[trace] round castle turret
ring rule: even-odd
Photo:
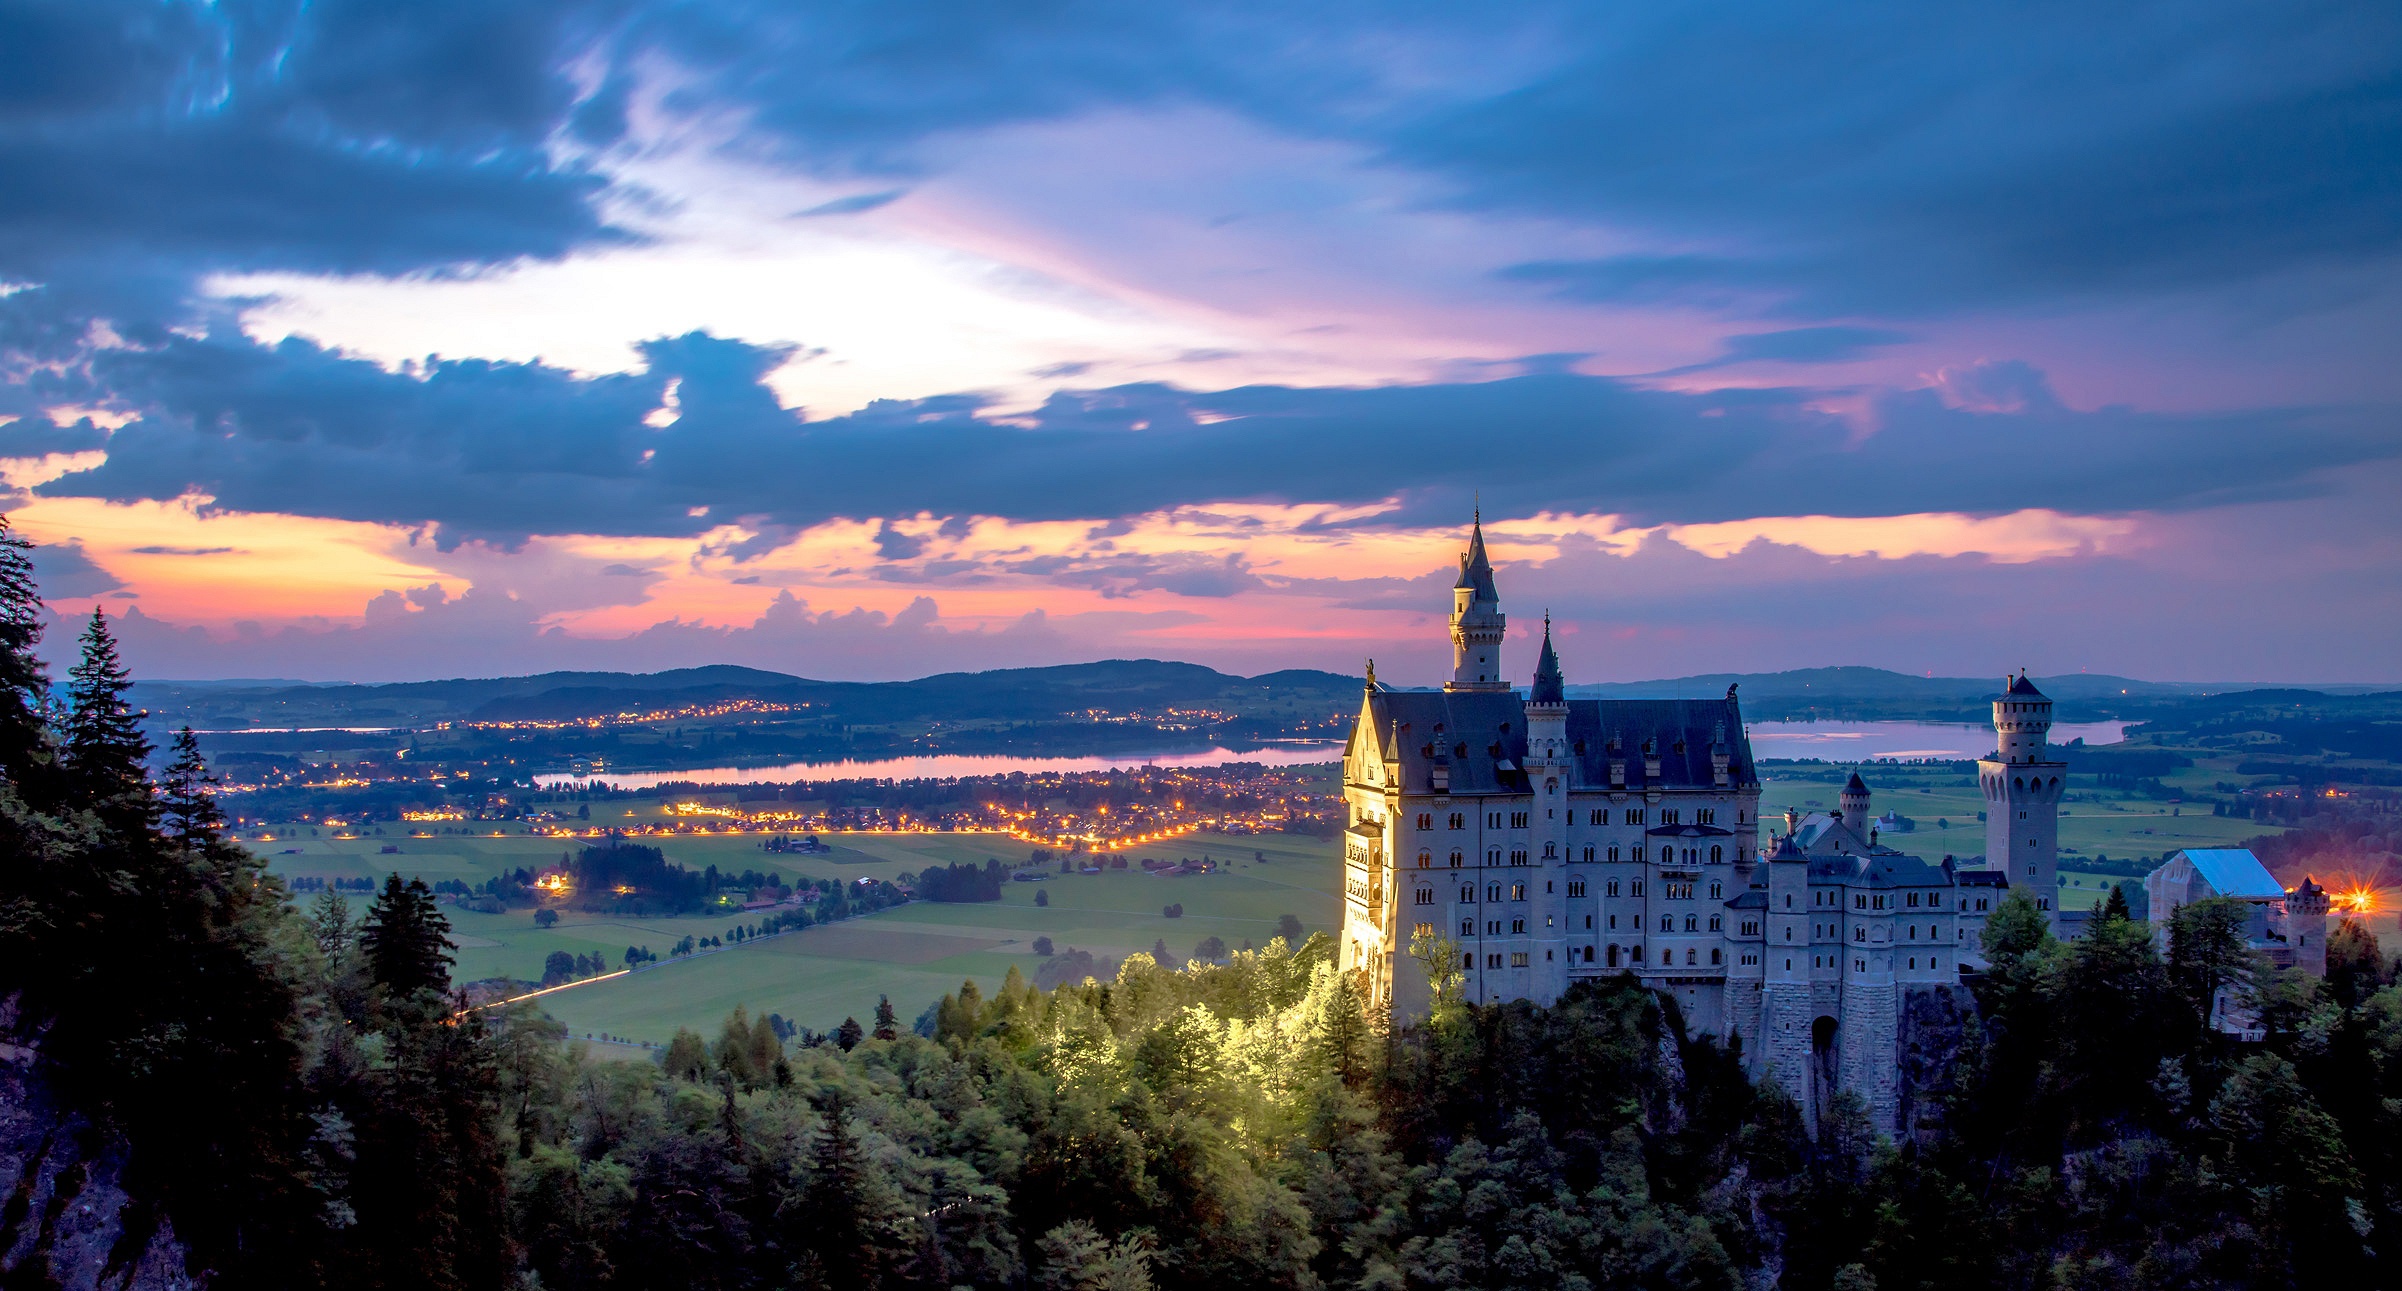
[[[1997,736],[1997,759],[2007,764],[2043,762],[2052,717],[2052,701],[2035,687],[2022,671],[2015,680],[2005,677],[2005,695],[1993,702],[1993,721]]]
[[[2316,884],[2312,876],[2306,875],[2299,886],[2288,892],[2286,902],[2286,931],[2294,967],[2315,976],[2324,977],[2326,970],[2326,935],[2331,902],[2325,890]]]
[[[1839,795],[1839,806],[1844,823],[1866,840],[1872,827],[1870,790],[1856,770]]]
[[[1480,513],[1474,522],[1469,550],[1461,556],[1459,578],[1455,583],[1451,630],[1454,647],[1455,676],[1445,689],[1456,691],[1506,691],[1512,689],[1500,669],[1500,647],[1506,631],[1506,617],[1501,613],[1492,570],[1483,538]]]

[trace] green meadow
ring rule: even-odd
[[[1202,834],[1128,854],[1169,859],[1207,855],[1228,864],[1216,874],[1156,877],[1135,867],[1006,884],[1001,901],[969,904],[914,903],[854,920],[747,942],[542,996],[541,1005],[576,1033],[662,1043],[679,1025],[710,1029],[737,1005],[820,1029],[871,1016],[880,994],[908,1019],[966,978],[995,987],[1013,964],[1031,978],[1042,964],[1032,942],[1048,935],[1059,952],[1077,948],[1111,960],[1164,942],[1179,960],[1210,935],[1233,947],[1265,943],[1288,912],[1313,931],[1333,930],[1340,917],[1340,883],[1333,842],[1289,835],[1230,836]],[[599,954],[615,968],[631,945],[663,955],[682,937],[719,935],[758,916],[735,912],[638,919],[566,911],[551,929],[536,928],[530,910],[488,915],[450,905],[459,979],[537,978],[549,953]],[[828,855],[763,853],[756,835],[642,838],[687,867],[752,868],[797,880],[884,878],[949,862],[1023,861],[1031,845],[990,834],[838,834]],[[341,839],[306,836],[251,843],[282,875],[380,879],[385,873],[477,883],[513,868],[554,863],[574,842],[516,835]],[[1162,914],[1169,904],[1183,907],[1178,919]]]

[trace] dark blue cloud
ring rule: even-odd
[[[753,557],[828,518],[991,515],[1021,520],[1100,518],[1238,500],[1355,505],[1400,498],[1388,521],[1448,520],[1480,485],[1490,512],[1617,512],[1645,524],[1792,514],[1883,515],[1927,511],[2002,512],[2041,505],[2084,514],[2187,508],[2308,493],[2336,466],[2402,457],[2389,417],[2347,409],[2276,409],[2210,416],[2065,409],[2026,364],[1990,364],[1945,374],[1941,388],[1887,393],[1874,400],[1872,435],[1823,410],[1813,389],[1658,392],[1610,379],[1555,372],[1484,382],[1366,389],[1257,386],[1201,393],[1150,384],[1058,393],[1024,419],[987,420],[975,395],[878,403],[849,416],[811,421],[778,406],[765,380],[787,351],[694,334],[647,343],[643,372],[586,378],[536,364],[449,360],[399,374],[292,339],[269,349],[236,337],[185,338],[94,359],[96,378],[145,411],[111,438],[105,464],[41,487],[43,494],[129,500],[208,494],[218,507],[432,527],[437,541],[513,544],[537,534],[694,535],[736,518],[762,527]],[[915,557],[923,543],[887,525],[878,536],[887,560]],[[644,423],[673,383],[681,416],[662,430]]]
[[[20,354],[59,355],[83,339],[91,319],[108,319],[119,333],[147,339],[191,314],[193,282],[209,273],[272,270],[390,274],[559,256],[579,246],[616,239],[595,208],[606,184],[551,148],[581,93],[564,65],[611,20],[608,4],[439,0],[395,6],[348,0],[303,5],[266,0],[26,0],[0,7],[0,279],[31,287],[0,300],[0,345]]]

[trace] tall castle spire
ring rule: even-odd
[[[1456,691],[1507,691],[1512,686],[1500,675],[1500,647],[1506,628],[1481,527],[1481,507],[1475,513],[1469,547],[1460,559],[1460,573],[1454,587],[1454,601],[1450,630],[1454,646],[1455,676],[1445,689]]]
[[[1552,642],[1550,617],[1547,611],[1544,620],[1544,635],[1530,693],[1530,704],[1565,704],[1564,677]]]

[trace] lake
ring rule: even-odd
[[[641,789],[668,782],[711,784],[815,782],[871,778],[914,779],[1035,773],[1096,772],[1136,766],[1203,767],[1242,762],[1284,766],[1326,763],[1340,758],[1341,743],[1282,744],[1243,752],[1219,748],[1164,753],[1068,757],[1030,757],[995,755],[935,755],[877,760],[625,773],[602,772],[581,777],[559,772],[536,777],[542,785],[576,784],[598,778],[623,789]],[[1750,726],[1754,757],[1856,762],[1877,759],[1975,759],[1994,750],[1993,729],[1984,725],[1899,722],[1754,722]],[[2056,724],[2052,731],[2056,744],[2080,738],[2092,746],[2122,741],[2124,722]]]
[[[1995,750],[1995,736],[1991,725],[1897,722],[1764,722],[1748,724],[1755,758],[1819,759],[1844,763],[1877,759],[1913,760],[1928,759],[1953,760],[1978,759]],[[2051,733],[2052,744],[2065,744],[2080,738],[2088,745],[2116,744],[2124,739],[2125,722],[2055,723]]]

